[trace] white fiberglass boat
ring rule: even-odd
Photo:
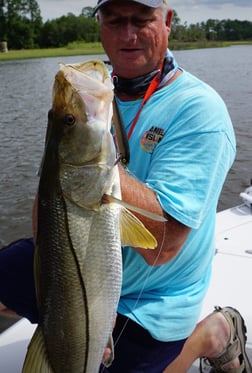
[[[247,328],[247,348],[249,357],[252,361],[252,311],[250,295],[252,279],[252,187],[248,187],[241,195],[243,202],[242,204],[217,213],[216,242],[216,254],[213,264],[213,271],[211,284],[206,296],[201,315],[201,319],[213,311],[215,305],[226,306],[231,306],[239,310],[245,321]],[[0,334],[0,373],[20,373],[21,371],[27,347],[36,326],[31,324],[26,319],[22,319]],[[196,364],[188,371],[191,373],[198,372]]]
[[[251,363],[252,361],[252,311],[251,300],[252,266],[252,186],[243,191],[240,195],[244,203],[234,207],[217,213],[216,232],[216,254],[213,263],[213,269],[211,283],[205,298],[200,319],[202,319],[213,311],[214,306],[218,305],[222,307],[229,306],[237,309],[241,314],[245,321],[247,332],[247,353]],[[199,371],[193,367],[189,371],[189,373],[195,373]],[[198,361],[194,366],[198,365]]]

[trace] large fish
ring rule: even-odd
[[[103,195],[108,195],[116,200],[121,198],[118,169],[113,139],[111,135],[111,125],[113,90],[109,74],[103,62],[94,59],[80,64],[72,65],[61,64],[60,70],[56,75],[53,90],[52,108],[49,112],[44,155],[41,167],[38,195],[38,229],[35,248],[34,272],[39,314],[39,323],[30,343],[23,369],[24,373],[36,372],[73,373],[94,373],[98,372],[105,348],[109,343],[121,288],[121,243],[148,248],[155,248],[156,240],[133,215],[118,203],[103,203]],[[120,234],[120,223],[124,228]]]

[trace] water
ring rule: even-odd
[[[234,46],[226,48],[220,48],[186,51],[179,51],[174,53],[181,66],[208,83],[217,90],[224,100],[227,106],[235,129],[237,145],[237,152],[236,159],[229,173],[223,188],[218,207],[219,211],[241,203],[239,193],[246,187],[250,185],[250,181],[252,177],[252,153],[251,149],[252,141],[252,72],[251,68],[252,58],[252,46]]]
[[[16,239],[32,235],[31,215],[33,200],[38,182],[36,174],[41,158],[47,121],[47,115],[51,100],[51,92],[54,76],[58,68],[58,62],[63,61],[67,63],[77,62],[94,56],[51,58],[0,62],[0,108],[1,112],[0,127],[0,137],[1,141],[0,158],[0,247]],[[219,208],[221,210],[240,203],[239,194],[249,183],[252,176],[251,161],[251,148],[252,128],[251,124],[252,112],[252,70],[252,46],[239,46],[226,48],[185,51],[178,51],[174,53],[180,65],[210,84],[222,95],[229,109],[236,133],[237,139],[237,155],[236,160],[229,174],[220,199]],[[106,58],[103,56],[96,56],[95,57]]]

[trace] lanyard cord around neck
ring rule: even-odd
[[[159,85],[160,84],[161,70],[159,70],[152,80],[145,94],[140,107],[137,112],[134,118],[127,136],[129,140],[135,127],[138,120],[141,112],[145,104],[152,95],[155,92]]]
[[[149,99],[156,90],[166,85],[172,78],[176,73],[179,67],[170,51],[167,49],[164,60],[160,67],[160,69],[155,71],[142,77],[140,81],[139,78],[137,78],[130,80],[121,78],[117,76],[112,71],[112,76],[114,81],[115,89],[115,97],[117,92],[124,93],[131,95],[134,95],[134,92],[139,94],[143,88],[145,92],[142,102],[138,111],[132,122],[128,135],[128,140],[129,140],[135,127],[138,120],[141,112],[144,106]],[[147,89],[148,90],[144,89],[147,84]]]

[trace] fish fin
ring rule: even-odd
[[[112,363],[114,359],[114,344],[112,335],[110,335],[107,346],[110,350],[111,352],[104,362],[102,363],[107,367],[109,367]]]
[[[33,372],[40,373],[53,373],[53,371],[51,367],[50,366],[46,353],[44,341],[41,328],[38,326],[35,331],[28,347],[27,353],[25,359],[22,371],[22,373],[29,373]]]
[[[157,242],[155,237],[147,230],[142,222],[126,208],[121,209],[120,224],[120,230],[121,242],[122,246],[126,246],[139,247],[147,249],[153,249],[157,246]]]
[[[111,195],[105,194],[103,197],[103,201],[106,203],[116,203],[130,210],[140,214],[141,215],[146,217],[155,221],[163,222],[167,222],[167,220],[165,217],[151,212],[130,204],[115,197]]]

